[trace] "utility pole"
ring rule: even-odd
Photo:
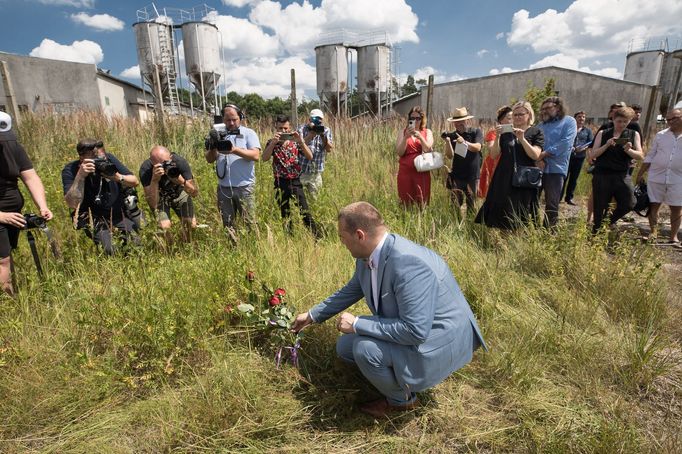
[[[19,125],[21,120],[20,117],[20,113],[17,105],[12,82],[7,62],[3,61],[0,61],[0,73],[2,77],[4,90],[7,101],[6,105],[10,115],[11,115],[15,124]]]
[[[291,68],[291,92],[290,96],[291,104],[291,120],[293,128],[291,129],[297,129],[298,127],[297,101],[296,96],[296,86],[295,73],[295,69]]]
[[[432,74],[428,76],[427,98],[426,113],[429,124],[430,127],[432,121],[431,112],[432,111],[433,95],[434,75]]]

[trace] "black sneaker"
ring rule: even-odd
[[[566,200],[566,204],[573,206],[577,206],[578,205],[571,200]]]

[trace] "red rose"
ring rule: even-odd
[[[252,282],[255,280],[255,273],[252,271],[247,271],[246,276],[247,281]]]
[[[286,293],[285,289],[281,288],[278,288],[274,291],[274,295],[277,296],[282,297],[286,295]]]
[[[231,313],[235,310],[234,309],[231,305],[227,305],[226,307],[225,305],[224,312],[227,313]]]
[[[269,305],[273,307],[278,305],[281,304],[281,301],[279,297],[277,296],[272,296],[269,301]]]

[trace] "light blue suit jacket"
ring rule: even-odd
[[[311,316],[318,324],[346,309],[364,296],[372,315],[359,317],[355,325],[356,333],[395,344],[392,354],[394,372],[399,383],[412,391],[420,391],[434,386],[470,361],[474,350],[480,346],[487,349],[474,316],[446,262],[437,253],[395,234],[389,234],[382,248],[378,265],[377,283],[379,299],[378,310],[372,305],[371,273],[364,260],[356,259],[356,270],[350,281],[334,294],[310,310]]]

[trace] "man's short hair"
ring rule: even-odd
[[[634,113],[641,113],[642,111],[642,107],[640,105],[636,104],[632,104],[630,107],[636,112]]]
[[[576,118],[577,118],[578,115],[586,115],[586,112],[581,110],[582,111],[579,111],[575,113],[574,113],[573,117]]]
[[[511,112],[512,112],[512,108],[510,106],[506,105],[501,107],[496,111],[496,117],[498,122],[502,120],[505,117]]]
[[[95,149],[101,148],[104,146],[103,141],[96,139],[88,138],[84,138],[86,139],[82,139],[77,143],[76,148],[78,155],[82,155],[86,153]]]
[[[275,123],[285,123],[290,121],[290,119],[288,115],[281,114],[275,116]]]
[[[360,201],[350,204],[340,210],[338,214],[338,221],[342,229],[348,232],[354,232],[359,229],[370,235],[374,235],[379,227],[384,226],[383,218],[377,209],[369,203]]]

